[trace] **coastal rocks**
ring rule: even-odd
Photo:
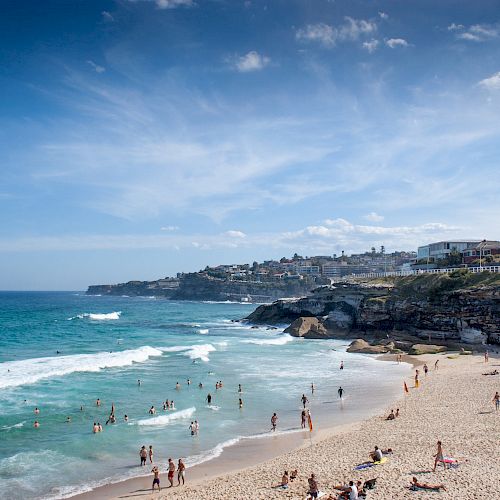
[[[381,354],[391,352],[394,348],[394,344],[378,345],[372,345],[362,339],[355,339],[350,345],[347,349],[347,352],[352,353],[375,354]]]
[[[300,317],[294,321],[289,327],[284,330],[285,333],[289,333],[291,336],[298,337],[302,337],[308,339],[319,339],[330,338],[328,331],[318,318],[314,317]]]
[[[446,346],[427,344],[414,344],[409,351],[409,354],[413,355],[430,354],[435,354],[443,352],[447,350]]]
[[[469,273],[451,273],[447,275],[419,275],[342,283],[314,290],[312,294],[298,299],[286,299],[258,307],[247,319],[254,323],[276,323],[291,322],[301,317],[318,317],[329,333],[329,337],[342,338],[358,337],[368,339],[387,338],[388,333],[395,340],[412,341],[410,346],[395,346],[406,351],[411,345],[420,343],[458,345],[462,343],[479,344],[487,343],[500,344],[500,274],[484,272],[475,274]]]

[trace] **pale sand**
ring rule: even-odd
[[[143,478],[118,485],[109,485],[105,497],[130,498],[201,500],[306,498],[307,478],[312,471],[316,474],[322,491],[333,492],[332,486],[352,480],[363,480],[378,477],[376,489],[368,492],[368,498],[380,499],[405,498],[438,498],[455,499],[500,498],[500,412],[495,412],[492,400],[494,392],[500,389],[500,376],[482,376],[482,372],[500,368],[500,360],[492,358],[486,366],[481,356],[460,356],[455,359],[448,359],[447,355],[430,355],[417,358],[429,365],[430,373],[426,378],[422,371],[420,389],[413,389],[413,379],[406,380],[411,392],[389,408],[400,407],[401,417],[393,421],[386,421],[383,415],[332,432],[315,432],[312,445],[304,444],[299,448],[258,465],[212,478],[194,478],[187,470],[187,486],[163,490],[159,493],[147,494],[145,490],[151,483],[151,478]],[[362,471],[352,471],[355,465],[365,461],[374,445],[395,450],[386,464]],[[441,465],[433,474],[433,456],[438,438],[442,441],[445,455],[451,455],[460,461],[460,467],[444,471]],[[420,482],[446,485],[447,492],[412,492],[407,489],[413,474]],[[272,490],[271,486],[277,484],[284,469],[289,471],[299,468],[299,477],[287,491]],[[167,476],[165,472],[161,476],[163,487],[167,482]],[[435,359],[439,359],[439,371],[433,369]],[[213,474],[222,474],[218,467],[214,467]],[[204,467],[210,469],[211,461]]]

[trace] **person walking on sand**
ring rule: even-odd
[[[140,457],[141,461],[140,465],[143,466],[147,465],[146,464],[147,456],[148,454],[145,446],[143,445],[140,450]]]
[[[434,370],[438,370],[438,367],[439,359],[437,360],[436,361],[434,365]]]
[[[151,472],[154,474],[153,482],[152,487],[152,492],[154,492],[155,486],[156,484],[158,487],[158,491],[161,491],[160,485],[159,470],[157,466],[154,466]]]
[[[489,353],[487,349],[484,354],[484,359],[486,364],[489,360]]]
[[[304,393],[301,398],[302,404],[303,404],[303,408],[305,408],[308,401],[308,400]]]
[[[278,418],[276,413],[273,413],[273,416],[271,418],[271,423],[272,427],[271,431],[275,432],[276,430]]]
[[[415,384],[415,388],[419,388],[419,372],[418,368],[415,372],[415,376],[414,378]]]
[[[433,472],[435,472],[437,464],[440,462],[443,463],[444,468],[446,469],[446,465],[444,462],[444,456],[442,448],[442,443],[441,441],[437,441],[437,452],[434,456],[435,460],[434,465]]]
[[[168,487],[173,487],[173,481],[175,470],[175,465],[171,458],[169,458],[168,461],[168,479],[170,483],[170,486]]]
[[[338,392],[337,390],[340,399],[342,399],[344,390],[343,389],[342,387],[339,387]]]
[[[423,367],[424,373],[426,377],[428,373],[428,368],[427,364],[424,364]]]
[[[497,391],[494,396],[494,397],[492,401],[494,402],[496,411],[498,411],[500,407],[500,396],[498,391]]]
[[[184,486],[185,482],[185,469],[186,469],[185,465],[182,460],[183,459],[179,459],[178,462],[178,487],[180,484],[182,479],[182,483]]]
[[[149,449],[148,454],[150,463],[153,463],[153,457],[154,453],[153,452],[153,448],[151,444],[149,447]]]

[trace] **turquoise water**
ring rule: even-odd
[[[4,293],[0,294],[0,498],[16,499],[67,497],[104,483],[141,475],[138,452],[142,445],[153,445],[157,462],[164,465],[169,457],[185,457],[188,467],[218,456],[224,448],[241,440],[269,433],[271,413],[278,412],[279,419],[278,432],[296,432],[300,424],[300,396],[306,392],[316,427],[342,423],[358,417],[360,408],[373,411],[384,406],[387,393],[400,394],[403,375],[408,375],[408,366],[376,361],[372,357],[344,353],[345,343],[337,341],[306,341],[291,338],[281,331],[230,322],[250,313],[255,306],[245,304],[178,302],[150,298],[94,297],[76,293]],[[195,418],[200,424],[199,435],[191,437],[188,426]],[[105,425],[113,402],[118,423]],[[164,399],[175,400],[175,410],[162,411]],[[92,422],[99,422],[105,427],[102,433],[92,434]],[[243,385],[243,410],[238,407],[238,383]],[[340,384],[346,391],[342,405],[335,394]],[[209,391],[213,395],[212,406],[204,402]],[[216,391],[214,383],[221,379],[225,387]],[[158,414],[152,417],[147,412],[153,404]],[[312,397],[309,387],[313,380],[317,387]],[[35,420],[41,422],[38,430],[32,426]],[[100,408],[94,404],[98,397],[103,404]],[[338,370],[341,359],[346,370]],[[34,407],[40,408],[40,414],[34,415]]]

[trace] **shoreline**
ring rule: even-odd
[[[220,455],[188,468],[186,476],[189,486],[199,485],[203,482],[221,477],[226,474],[240,472],[266,462],[270,460],[341,434],[354,430],[360,426],[368,419],[373,417],[375,413],[371,411],[360,414],[358,419],[349,423],[333,425],[316,430],[311,434],[308,430],[290,429],[276,435],[264,435],[260,437],[250,436],[240,438],[238,442],[223,448]],[[134,477],[99,486],[89,491],[76,494],[67,498],[74,500],[108,500],[106,499],[146,496],[151,494],[151,482],[149,469],[153,464],[148,464],[144,469],[148,471],[147,475]],[[411,365],[411,369],[423,364],[424,360],[405,354],[402,358],[402,362]],[[387,362],[392,362],[396,361],[397,356],[392,354],[382,354],[375,357],[376,361]],[[394,401],[394,396],[387,394],[387,398],[379,406],[384,407]],[[162,474],[163,484],[167,483],[166,474]],[[174,485],[177,480],[175,475]]]

